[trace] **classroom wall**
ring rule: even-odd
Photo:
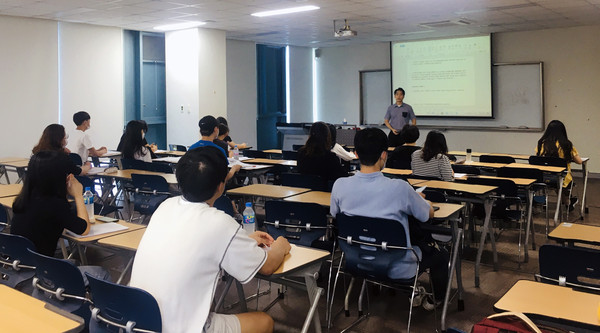
[[[289,49],[289,59],[290,109],[290,122],[306,122],[304,121],[312,122],[313,112],[313,94],[312,71],[313,49],[305,47],[297,47],[291,46]]]
[[[227,56],[227,117],[232,139],[236,142],[244,142],[256,148],[257,144],[257,132],[256,128],[257,108],[257,84],[256,61],[256,44],[253,42],[233,40],[226,40]]]
[[[71,23],[59,22],[58,27],[60,50],[59,56],[60,84],[60,114],[61,122],[70,133],[76,129],[71,117],[74,113],[81,110],[86,111],[91,115],[91,127],[88,132],[95,147],[105,146],[112,150],[116,149],[123,131],[124,121],[124,103],[123,40],[122,29],[110,27]]]
[[[171,32],[165,34],[167,121],[167,144],[174,144],[191,145],[200,139],[198,122],[204,115],[226,116],[227,108],[226,81],[226,48],[225,31],[198,28]]]
[[[58,122],[58,46],[57,23],[53,21],[0,16],[0,39],[2,43],[0,55],[0,157],[29,157],[31,150],[38,140],[43,130],[48,124]]]

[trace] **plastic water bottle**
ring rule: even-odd
[[[90,221],[94,221],[94,205],[93,203],[94,199],[94,195],[91,191],[90,187],[86,187],[83,196],[84,202],[88,215],[88,217]]]
[[[243,229],[247,231],[248,233],[252,233],[256,231],[255,224],[255,213],[252,207],[252,203],[247,201],[245,210],[243,212]]]
[[[239,150],[237,145],[235,145],[233,151],[233,157],[235,160],[239,160]]]
[[[470,149],[466,149],[466,163],[471,163],[472,161],[472,155],[471,157],[472,150]]]

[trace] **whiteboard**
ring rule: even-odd
[[[531,131],[542,131],[544,127],[543,63],[538,62],[534,63],[523,63],[495,64],[492,68],[492,92],[493,118],[431,118],[419,117],[417,109],[417,124],[424,128],[453,129]],[[361,88],[361,100],[370,101],[368,105],[361,103],[361,125],[381,124],[387,108],[391,103],[391,93],[389,88],[383,93],[385,84],[390,88],[390,74],[388,70],[386,78],[381,70],[377,72],[362,72],[360,81],[366,85],[373,85],[373,90],[370,86]],[[372,101],[376,97],[382,101],[377,105]],[[407,103],[410,103],[410,92],[407,90]],[[370,92],[378,95],[368,96]],[[368,79],[363,79],[362,77],[367,75]],[[374,92],[375,88],[382,90]]]

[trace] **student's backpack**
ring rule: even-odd
[[[569,331],[548,327],[540,328],[527,317],[524,314],[515,312],[505,312],[503,313],[495,314],[485,318],[473,326],[471,333],[562,333],[562,332],[566,333]]]

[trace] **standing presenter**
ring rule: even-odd
[[[412,121],[412,125],[416,125],[416,117],[411,106],[409,104],[403,103],[405,92],[403,88],[397,88],[394,92],[394,96],[396,100],[396,103],[389,106],[384,118],[384,125],[390,129],[389,135],[389,146],[396,147],[403,144],[400,134],[401,129],[407,124]]]

